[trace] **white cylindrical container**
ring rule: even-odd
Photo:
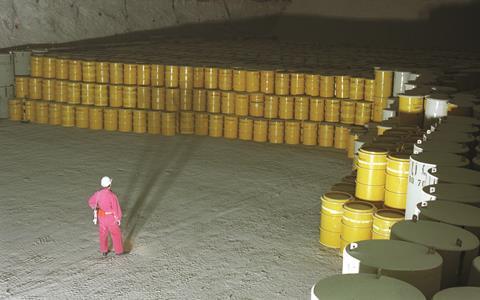
[[[438,95],[434,94],[426,97],[425,106],[425,118],[428,119],[437,118],[441,118],[446,117],[448,113],[448,109],[449,101],[448,96],[444,95]]]
[[[384,109],[382,115],[382,120],[387,120],[396,116],[396,110],[390,109]]]
[[[393,97],[397,97],[398,94],[403,93],[404,93],[405,89],[405,83],[407,83],[410,79],[410,75],[411,73],[407,71],[395,71],[394,74]]]

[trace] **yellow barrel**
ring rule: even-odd
[[[357,183],[368,185],[383,186],[385,183],[386,178],[385,175],[385,170],[379,169],[373,169],[361,167],[358,166],[358,160],[357,163]],[[367,200],[369,199],[365,199],[363,200]]]
[[[235,114],[239,116],[247,116],[249,112],[249,94],[245,93],[236,93],[235,98]]]
[[[372,107],[372,103],[367,101],[355,101],[355,117],[354,124],[362,126],[367,124],[370,122]]]
[[[297,120],[308,120],[309,116],[309,106],[310,100],[308,96],[296,96],[294,102],[294,118]]]
[[[387,98],[391,96],[392,96],[393,73],[393,72],[394,71],[377,69],[376,71],[375,69],[375,97]]]
[[[118,112],[118,130],[121,132],[131,132],[132,130],[132,110],[130,109],[119,109]]]
[[[224,131],[223,136],[228,139],[234,139],[238,138],[238,116],[234,115],[225,115],[224,118]]]
[[[165,110],[165,106],[166,102],[165,98],[166,96],[164,87],[154,86],[152,86],[151,91],[151,108],[154,110]]]
[[[204,88],[204,68],[202,67],[194,67],[193,72],[193,87],[196,88]]]
[[[151,85],[155,87],[163,87],[165,84],[165,66],[161,64],[151,64],[150,67],[151,80]],[[158,133],[154,133],[152,134],[156,134]]]
[[[172,136],[176,135],[177,129],[177,113],[175,112],[162,112],[161,115],[161,132],[163,136]]]
[[[184,89],[193,89],[193,67],[191,66],[180,66],[179,69],[179,88]]]
[[[424,109],[424,97],[422,96],[417,96],[419,95],[412,96],[400,94],[399,97],[399,112],[402,113],[422,113]]]
[[[305,94],[305,74],[303,73],[291,73],[290,76],[290,95],[301,95]]]
[[[234,68],[233,71],[233,90],[237,92],[245,92],[246,90],[246,71],[242,69]]]
[[[103,121],[104,123],[103,116],[103,108],[101,107],[96,107],[93,106],[89,107],[89,129],[95,130],[99,130],[103,129]]]
[[[137,83],[137,64],[133,63],[125,63],[123,66],[123,83],[127,85],[136,85]]]
[[[261,93],[251,93],[249,96],[249,115],[255,117],[263,117],[264,111],[264,95]]]
[[[278,115],[280,119],[293,119],[294,115],[294,112],[295,98],[291,96],[280,96],[279,99],[279,110]]]
[[[220,113],[221,111],[221,92],[218,90],[208,90],[207,93],[207,111],[210,113]]]
[[[205,67],[204,70],[204,85],[205,89],[217,89],[218,87],[218,68],[214,67]]]
[[[109,103],[111,107],[122,107],[123,105],[123,86],[121,85],[109,85]]]
[[[96,65],[95,61],[85,60],[83,61],[82,62],[82,78],[83,82],[95,82],[96,80]]]
[[[275,78],[275,72],[270,70],[264,70],[260,72],[260,91],[265,94],[272,94],[275,92],[274,88]]]
[[[109,95],[108,92],[109,87],[108,84],[103,84],[97,83],[99,84],[95,84],[95,97],[94,102],[95,106],[108,106]]]
[[[193,98],[192,102],[193,110],[196,111],[201,112],[205,112],[207,108],[207,94],[205,89],[194,89],[193,92]]]
[[[179,92],[180,96],[179,105],[180,110],[185,111],[191,111],[192,109],[193,101],[192,103],[193,99],[192,89],[180,89]]]
[[[409,169],[410,163],[409,159],[409,155],[404,153],[390,153],[387,157],[386,173],[385,184],[385,205],[388,207],[400,209],[406,209],[406,200],[408,183]]]
[[[375,211],[375,206],[367,202],[359,201],[351,201],[353,202],[348,202],[343,205],[344,211],[342,218],[341,240],[340,251],[343,252],[343,248],[350,243],[365,240],[370,240],[372,236],[373,219],[373,215]]]
[[[132,115],[133,131],[135,133],[146,133],[147,131],[147,111],[138,109],[132,111]]]
[[[321,147],[333,147],[334,143],[334,134],[335,128],[334,124],[323,122],[325,123],[320,123],[318,126],[318,145]]]
[[[388,98],[384,98],[374,97],[372,113],[371,118],[374,122],[381,122],[383,119],[383,110],[387,107],[388,103]]]
[[[166,88],[165,93],[165,105],[166,111],[172,111],[170,112],[179,111],[180,99],[180,93],[178,88]]]
[[[208,113],[204,112],[195,112],[195,135],[205,136],[208,135],[209,123],[209,117]]]
[[[21,121],[23,116],[23,109],[22,100],[18,99],[11,99],[8,101],[8,105],[9,119],[13,121]]]
[[[273,119],[278,117],[279,103],[279,101],[278,96],[274,95],[265,95],[264,98],[264,117],[269,119]]]
[[[52,79],[56,77],[56,59],[53,57],[49,57],[45,56],[43,59],[42,76],[44,78],[48,78]]]
[[[373,217],[372,232],[372,239],[390,239],[391,227],[396,223],[400,221],[404,220],[405,216],[403,212],[398,210],[388,209],[380,209],[374,213]]]
[[[223,91],[225,92],[221,92],[221,112],[224,114],[234,114],[235,112],[235,92],[231,91]]]
[[[340,111],[341,103],[340,99],[337,99],[332,98],[328,99],[325,99],[325,113],[324,117],[325,121],[330,122],[339,122],[340,120]]]
[[[103,116],[104,122],[104,129],[107,131],[117,131],[118,129],[118,109],[116,108],[104,108],[104,118]]]
[[[55,78],[57,79],[64,80],[68,80],[69,78],[69,60],[65,58],[57,57],[55,64]]]
[[[149,86],[138,86],[137,89],[137,108],[144,109],[150,109],[151,107],[151,87]]]
[[[87,106],[77,105],[75,108],[75,126],[79,128],[89,128],[89,106]]]
[[[224,91],[228,91],[232,90],[233,86],[233,78],[232,69],[228,68],[220,68],[218,72],[219,79],[218,80],[218,87],[219,89]]]
[[[355,196],[359,199],[360,199],[372,202],[379,202],[384,201],[384,193],[385,195],[384,186],[382,185],[368,185],[357,182],[356,185]]]
[[[310,98],[309,116],[309,120],[314,121],[323,121],[324,119],[324,109],[325,99],[316,97],[314,98]]]
[[[320,75],[320,97],[326,98],[327,97],[333,97],[334,95],[335,77],[330,75]]]
[[[260,90],[260,72],[255,70],[247,70],[246,73],[246,91],[249,92],[259,92]]]
[[[123,84],[123,74],[124,72],[123,67],[123,63],[119,62],[110,62],[109,65],[109,79],[111,84]]]
[[[288,95],[290,91],[290,74],[286,72],[282,71],[277,71],[275,74],[275,94],[278,95]]]
[[[366,147],[361,147],[358,152],[357,169],[356,197],[360,199],[371,201],[384,201],[384,192],[383,192],[385,181],[385,173],[387,161],[387,152],[384,148]]]
[[[252,118],[244,117],[240,117],[239,120],[239,134],[238,138],[241,140],[252,140],[253,132],[253,120]]]
[[[375,80],[373,79],[365,79],[364,96],[364,100],[369,101],[373,101],[375,96]]]
[[[35,104],[33,104],[37,101],[31,100],[24,100],[23,103],[23,113],[22,120],[24,121],[28,121],[33,122],[35,118]]]
[[[325,246],[331,248],[340,248],[340,236],[342,228],[343,205],[348,202],[353,200],[353,198],[350,194],[342,192],[327,192],[321,196],[320,239],[320,243]]]
[[[93,105],[95,102],[95,89],[96,83],[82,82],[81,85],[81,103],[84,105]]]
[[[345,99],[349,98],[350,86],[350,76],[347,76],[343,75],[341,76],[335,76],[335,97],[338,98]]]
[[[312,146],[317,145],[318,129],[318,123],[309,121],[307,121],[302,123],[302,143],[303,145]]]
[[[55,88],[54,95],[55,101],[60,102],[67,102],[68,100],[68,81],[64,80],[56,80],[55,84]]]
[[[268,120],[264,119],[254,119],[253,139],[256,142],[266,142],[268,138]]]
[[[61,125],[62,123],[62,104],[60,103],[50,103],[49,106],[49,124],[52,125]]]
[[[62,106],[62,126],[65,127],[74,127],[75,125],[75,117],[76,113],[75,110],[75,106],[73,105],[63,103]]]
[[[349,136],[349,127],[345,125],[338,124],[335,126],[334,141],[334,148],[339,149],[346,149],[348,144]]]
[[[73,81],[69,81],[67,84],[67,102],[70,104],[80,104],[81,102],[81,82]]]
[[[147,86],[151,85],[151,69],[150,64],[143,63],[139,63],[138,65],[137,63],[137,85],[142,86]]]
[[[387,159],[387,153],[388,153],[385,149],[381,148],[371,147],[361,147],[358,152],[359,158],[359,166],[364,168],[384,170],[386,169]]]
[[[53,101],[55,97],[55,79],[45,79],[45,77],[42,81],[42,99],[46,101]]]
[[[299,121],[295,120],[289,120],[285,121],[285,142],[286,144],[295,145],[300,143],[300,128],[301,123]]]
[[[159,111],[148,111],[147,114],[147,132],[150,134],[160,134],[161,132],[161,112]]]
[[[364,99],[365,79],[360,77],[351,77],[350,80],[349,98],[353,100],[362,100]]]
[[[29,77],[27,76],[15,76],[15,94],[17,98],[27,98],[28,96],[28,83]]]
[[[354,124],[355,118],[356,101],[348,100],[341,100],[341,106],[340,111],[341,109],[340,118],[340,122],[344,124]]]
[[[269,121],[268,130],[268,141],[273,144],[282,144],[284,141],[284,121],[282,120],[271,120]]]
[[[29,87],[28,89],[29,91],[28,98],[36,100],[38,100],[42,98],[42,78],[35,78],[31,77],[28,82],[29,83]]]
[[[96,64],[95,68],[96,70],[96,82],[99,83],[108,83],[110,82],[109,77],[110,79],[109,66],[109,62],[103,61],[97,61]]]
[[[131,85],[124,85],[123,88],[123,107],[128,108],[136,108],[137,106],[137,86]]]
[[[305,77],[305,94],[309,96],[316,97],[318,97],[320,93],[320,75],[318,74],[306,74]]]
[[[216,114],[210,113],[209,116],[209,136],[214,137],[222,137],[223,135],[223,115],[221,114]]]
[[[43,75],[43,58],[45,57],[38,55],[32,55],[31,58],[31,73],[30,73],[32,77],[42,77]]]
[[[194,134],[194,112],[192,111],[183,111],[181,112],[180,113],[180,133],[183,134]]]
[[[71,81],[82,81],[82,61],[75,59],[70,59],[68,65],[69,63],[69,72],[68,79]]]

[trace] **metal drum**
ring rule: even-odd
[[[75,125],[75,116],[76,114],[74,105],[66,104],[62,104],[62,124],[60,124],[64,127],[74,127]]]
[[[89,124],[89,129],[95,130],[99,130],[103,129],[104,124],[103,115],[103,108],[101,107],[89,107],[89,118],[88,116]]]
[[[118,129],[118,109],[116,108],[105,108],[103,111],[104,114],[103,119],[104,122],[103,126],[106,131],[117,131]]]
[[[164,79],[165,83],[165,87],[170,88],[177,88],[179,85],[179,67],[175,65],[165,65],[164,67],[165,71],[165,75]]]
[[[339,122],[340,120],[340,111],[341,103],[340,99],[335,99],[331,98],[333,99],[325,99],[325,116],[324,114],[325,121],[330,122]]]
[[[253,141],[258,142],[266,142],[268,139],[268,120],[264,119],[256,118],[254,120],[253,137]]]
[[[364,100],[373,102],[375,95],[375,80],[373,79],[365,79],[364,98]]]
[[[52,57],[44,56],[43,61],[42,73],[42,77],[45,78],[54,79],[56,76],[55,71],[56,73],[56,58]]]
[[[22,100],[20,99],[10,99],[8,102],[9,119],[13,121],[21,121],[23,116],[23,109]]]
[[[86,61],[82,61],[82,81],[85,82],[95,82],[96,80],[96,65],[95,61],[85,60]]]
[[[137,83],[137,64],[133,63],[125,63],[123,66],[123,83],[127,85],[136,85]],[[177,81],[177,87],[178,85],[178,79]]]
[[[183,111],[181,112],[180,113],[180,133],[183,134],[194,134],[194,112],[190,111]]]
[[[400,221],[404,220],[404,214],[402,211],[393,209],[381,209],[376,211],[373,217],[372,235],[372,239],[383,239],[387,240],[390,239],[391,227],[396,223]]]
[[[81,104],[86,105],[93,105],[95,102],[95,88],[96,84],[94,83],[83,82],[82,84],[81,82]]]
[[[109,65],[109,80],[111,84],[123,84],[123,72],[124,74],[123,67],[123,63],[119,62],[110,62]]]
[[[203,136],[207,136],[208,134],[209,120],[208,116],[209,117],[208,113],[204,112],[195,112],[195,135]]]
[[[295,145],[300,143],[300,132],[301,124],[299,121],[293,120],[289,120],[285,121],[285,142],[286,144]]]
[[[118,112],[118,130],[121,132],[131,132],[132,130],[132,125],[133,121],[132,116],[132,110],[130,109],[119,109]]]
[[[238,138],[241,140],[252,140],[253,134],[253,120],[252,118],[244,117],[240,117],[239,120],[239,134]]]
[[[109,77],[110,79],[109,67],[109,63],[105,61],[98,61],[97,60],[95,70],[96,68],[96,82],[99,83],[108,83],[110,82]]]
[[[209,136],[212,137],[222,137],[223,135],[223,123],[224,119],[222,114],[211,114],[213,113],[209,114]]]
[[[177,113],[175,112],[162,112],[161,115],[161,134],[164,136],[172,136],[176,135],[177,129]]]
[[[165,66],[161,64],[151,64],[150,68],[151,78],[151,85],[154,87],[163,87],[165,84]],[[203,84],[203,79],[202,82]]]
[[[357,101],[346,100],[342,100],[341,103],[340,112],[341,110],[340,117],[340,122],[344,124],[354,124],[355,122],[356,112],[355,114],[356,107],[356,103]]]
[[[265,94],[272,94],[275,92],[274,88],[275,80],[275,72],[273,71],[268,70],[264,70],[260,72],[260,91]]]
[[[302,127],[301,136],[302,144],[308,146],[313,146],[317,145],[318,129],[318,123],[309,121],[304,121],[306,122],[302,122]]]
[[[372,103],[367,101],[356,101],[355,104],[355,117],[354,124],[356,125],[363,126],[369,123],[370,121],[372,110]]]
[[[233,71],[233,90],[237,92],[245,92],[246,90],[246,71],[242,69],[234,68]]]
[[[260,90],[260,72],[255,70],[247,70],[246,73],[246,91],[249,92],[259,92]]]
[[[218,85],[219,89],[224,91],[228,91],[232,90],[233,86],[233,74],[232,69],[228,68],[223,68],[219,69],[219,81]]]
[[[192,106],[194,111],[199,112],[205,112],[207,109],[207,94],[205,89],[194,89],[193,92]]]
[[[194,67],[193,70],[193,87],[196,88],[204,88],[204,68],[202,67]]]
[[[218,90],[208,90],[207,93],[207,111],[210,113],[220,113],[221,111],[221,92]]]
[[[319,91],[320,97],[321,97],[325,98],[334,96],[335,77],[330,75],[320,75],[320,93]]]
[[[350,83],[349,98],[353,100],[363,100],[364,98],[365,79],[360,77],[351,77],[350,79]]]
[[[268,138],[269,142],[273,144],[282,144],[284,141],[284,129],[285,125],[283,120],[269,120],[269,124],[268,129],[269,127]]]
[[[264,100],[264,117],[269,119],[273,119],[278,118],[279,105],[279,101],[278,96],[274,95],[265,95]]]
[[[147,114],[147,132],[150,134],[161,134],[161,112],[159,111],[148,111]]]
[[[343,99],[347,99],[349,98],[350,86],[350,76],[344,75],[340,76],[335,76],[335,97],[338,98]]]
[[[282,71],[276,71],[275,76],[275,94],[284,96],[289,94],[290,90],[290,74],[286,72]]]
[[[340,124],[335,125],[334,142],[334,148],[339,149],[346,149],[348,145],[349,137],[349,130],[350,130],[349,126]]]
[[[350,243],[366,240],[370,240],[372,236],[373,215],[376,209],[373,205],[367,202],[359,201],[351,201],[343,204],[343,210],[340,240],[340,254],[342,254],[346,245]]]
[[[386,98],[392,96],[393,80],[393,71],[389,70],[384,70],[379,69],[375,70],[375,97],[379,97]]]
[[[409,155],[402,153],[390,153],[387,157],[386,175],[385,182],[385,205],[392,208],[401,209],[406,209],[406,202],[408,182],[409,166],[410,166],[409,159]]]
[[[323,122],[318,125],[318,145],[321,147],[333,147],[334,141],[334,135],[335,127],[333,123],[331,123]]]
[[[166,88],[165,93],[165,107],[166,111],[172,112],[176,112],[179,111],[180,99],[180,93],[178,88]]]
[[[36,100],[40,100],[42,97],[42,78],[32,78],[34,77],[30,78],[28,82],[29,86],[28,91],[29,91],[28,98]]]
[[[180,98],[179,103],[179,107],[181,111],[192,111],[193,107],[193,94],[191,89],[181,89],[179,90]]]
[[[27,76],[15,76],[15,94],[17,98],[27,98],[28,96],[28,83],[29,77]]]
[[[124,85],[123,88],[123,96],[122,94],[123,102],[123,107],[128,108],[136,108],[137,104],[137,86],[129,85]]]
[[[205,67],[204,70],[204,85],[205,89],[217,89],[218,87],[218,68],[214,67]]]
[[[340,237],[342,229],[342,219],[344,211],[343,206],[346,203],[354,199],[352,195],[344,192],[333,191],[325,193],[321,197],[320,228],[320,243],[325,246],[331,248],[340,248]]]
[[[309,96],[316,97],[318,97],[320,93],[320,75],[318,74],[305,74],[305,94]]]
[[[123,105],[123,86],[121,85],[109,85],[109,103],[110,107],[122,107]]]
[[[75,107],[75,126],[79,128],[89,128],[89,106],[85,106],[79,105]]]
[[[234,115],[225,115],[224,118],[224,131],[223,136],[228,139],[237,139],[238,137],[238,126],[239,120],[238,116]]]
[[[280,96],[279,99],[279,111],[278,115],[280,119],[289,120],[289,119],[293,119],[294,115],[294,106],[295,100],[294,102],[294,97],[288,96]]]
[[[439,292],[433,296],[432,300],[455,300],[459,299],[466,300],[476,300],[479,298],[480,294],[480,287],[473,287],[467,286],[469,287],[457,287],[445,289]]]
[[[62,121],[62,107],[61,103],[50,103],[49,106],[49,124],[52,125],[61,125]]]
[[[179,69],[179,88],[182,89],[193,89],[193,84],[194,80],[193,75],[193,67],[191,66],[180,66]]]
[[[132,111],[132,122],[133,132],[136,133],[142,134],[147,132],[147,111],[145,110],[137,109]]]
[[[68,80],[69,78],[69,62],[67,58],[57,57],[55,64],[55,78],[57,79],[64,80]]]
[[[249,112],[249,94],[245,93],[236,93],[235,98],[235,114],[239,116],[247,116]]]
[[[321,98],[313,97],[310,100],[309,116],[309,120],[314,121],[323,121],[324,119],[324,113],[325,99]]]
[[[53,79],[43,79],[42,82],[42,100],[49,101],[53,101],[55,98],[55,80]]]
[[[95,97],[94,102],[95,106],[108,106],[109,95],[108,92],[108,85],[106,84],[95,84]]]
[[[309,116],[309,106],[310,100],[308,96],[296,96],[294,102],[294,118],[297,120],[303,121],[308,120]]]
[[[250,93],[249,96],[249,115],[255,117],[263,117],[264,113],[264,95],[261,93]]]
[[[305,74],[303,73],[291,73],[290,76],[290,95],[295,95],[293,96],[301,95],[305,94]]]
[[[69,81],[82,81],[82,61],[75,59],[69,59],[69,75],[68,77]]]

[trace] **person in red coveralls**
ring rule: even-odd
[[[99,227],[99,238],[100,250],[103,256],[107,256],[108,252],[108,233],[110,233],[116,255],[120,255],[123,254],[122,234],[120,228],[122,213],[121,208],[116,195],[111,189],[112,179],[106,176],[104,176],[101,180],[102,189],[95,192],[88,200],[88,204],[92,209],[97,210],[98,223]]]

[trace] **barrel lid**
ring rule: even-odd
[[[322,198],[335,201],[346,201],[354,199],[352,198],[354,197],[350,194],[345,192],[333,191],[329,191],[331,192],[325,192],[327,193],[323,194]]]
[[[480,208],[462,203],[447,201],[436,200],[417,204],[417,206],[421,213],[419,218],[425,217],[429,219],[436,220],[441,222],[459,226],[476,227],[480,228]]]
[[[401,211],[393,209],[380,209],[375,213],[375,217],[385,220],[392,220],[392,221],[400,219],[404,219],[405,214]]]
[[[415,222],[410,220],[405,220],[394,224],[391,229],[391,238],[397,240],[402,240],[422,245],[444,251],[469,251],[475,249],[479,246],[479,240],[474,234],[464,229],[449,224],[438,222],[423,220],[419,220]]]
[[[421,152],[423,153],[415,154],[411,155],[411,158],[416,161],[419,162],[431,164],[439,166],[455,166],[460,167],[469,165],[469,160],[466,158],[457,154],[440,152]]]
[[[395,152],[393,153],[389,153],[387,159],[389,159],[401,161],[409,161],[410,155],[406,153],[402,152]]]
[[[385,270],[398,271],[417,271],[434,269],[442,265],[442,257],[436,252],[429,251],[427,247],[422,245],[399,240],[368,240],[357,242],[357,247],[348,247],[344,248],[349,255],[357,259],[364,265]]]
[[[429,140],[426,142],[420,144],[416,144],[417,147],[423,149],[423,151],[432,152],[442,152],[455,153],[459,154],[462,153],[466,153],[470,151],[470,148],[464,144],[450,141],[444,141],[438,140],[432,139],[434,140]]]
[[[480,124],[480,120],[476,118],[472,117],[460,116],[448,116],[445,122],[448,124],[448,123],[465,124],[470,124],[479,126]]]
[[[374,274],[344,274],[342,275],[334,275],[321,280],[313,287],[312,294],[319,299],[348,299],[365,300],[378,299],[403,300],[407,299],[412,300],[416,300],[425,299],[425,296],[415,287],[403,281],[393,278],[385,276],[378,276]]]
[[[351,201],[353,202],[348,202],[343,205],[344,210],[361,213],[367,213],[375,211],[375,207],[373,204],[363,201]]]
[[[439,182],[450,183],[459,183],[480,186],[480,172],[469,169],[449,166],[443,166],[435,170],[431,169],[427,171],[431,176],[438,178]]]
[[[433,296],[432,300],[460,300],[458,299],[465,300],[476,300],[480,299],[480,287],[473,287],[467,286],[465,287],[458,287],[448,288],[440,291]]]
[[[384,148],[372,146],[362,146],[359,151],[370,154],[373,154],[384,155],[388,153],[388,151]]]
[[[445,183],[441,182],[434,185],[428,185],[423,187],[423,191],[428,194],[435,196],[437,200],[456,202],[471,204],[480,204],[480,187],[475,186],[466,184],[454,183]],[[435,191],[431,191],[434,187]]]
[[[425,97],[428,99],[441,100],[448,100],[452,98],[450,97],[446,94],[441,93],[437,92],[433,92],[429,96]]]

